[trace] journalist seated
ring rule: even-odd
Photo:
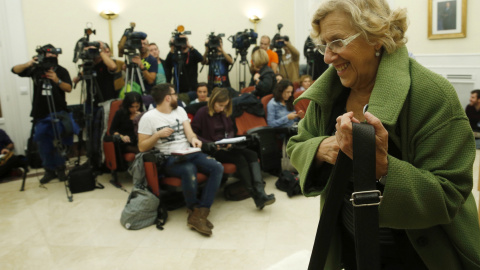
[[[293,126],[295,122],[297,122],[304,113],[302,110],[296,112],[293,103],[294,98],[292,94],[293,90],[293,85],[291,81],[284,79],[277,84],[273,92],[273,97],[267,105],[267,122],[269,126],[276,127],[289,127]]]
[[[192,128],[202,142],[209,143],[217,141],[226,138],[230,138],[234,137],[234,133],[233,124],[230,116],[232,112],[232,101],[230,97],[229,92],[226,88],[215,88],[209,101],[208,105],[198,110],[192,123]],[[275,198],[274,194],[266,195],[264,188],[264,184],[260,166],[256,152],[246,148],[240,148],[231,144],[226,145],[218,145],[212,154],[218,161],[225,163],[232,163],[236,165],[239,178],[251,195],[258,209],[262,209],[266,206],[275,202]]]
[[[210,236],[212,234],[213,224],[207,219],[217,191],[219,187],[223,173],[223,166],[214,159],[201,152],[197,152],[182,156],[176,155],[169,155],[174,151],[187,149],[191,146],[200,148],[202,143],[192,129],[187,114],[184,109],[178,106],[177,101],[178,97],[172,85],[167,83],[154,86],[151,92],[156,104],[156,108],[145,113],[140,120],[138,130],[139,149],[142,153],[155,147],[163,153],[169,156],[159,170],[169,176],[181,177],[183,193],[188,210],[187,226],[197,231],[202,234]],[[197,198],[198,184],[196,176],[197,171],[208,175],[208,179],[202,191],[200,198]]]

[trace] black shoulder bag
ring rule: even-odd
[[[382,198],[381,193],[376,187],[375,166],[375,132],[373,126],[366,124],[359,124],[353,123],[353,161],[341,151],[339,152],[336,163],[333,169],[331,184],[329,188],[318,226],[314,246],[312,252],[308,270],[324,269],[334,229],[338,224],[338,218],[349,179],[353,168],[354,186],[354,191],[350,200],[354,207],[355,243],[357,269],[362,270],[380,270],[379,240],[378,235],[379,226],[378,219],[378,206]]]

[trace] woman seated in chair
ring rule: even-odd
[[[312,82],[312,77],[309,75],[302,75],[299,80],[300,87],[295,90],[295,92],[304,91],[308,89],[311,86]]]
[[[275,75],[273,71],[268,65],[269,59],[268,55],[266,51],[262,49],[258,49],[252,53],[252,58],[254,69],[258,71],[253,75],[253,81],[255,85],[255,90],[251,93],[255,95],[260,98],[269,94],[271,94],[274,87],[276,83]]]
[[[116,113],[112,121],[110,129],[110,135],[118,135],[121,139],[122,143],[120,145],[122,153],[138,153],[139,151],[137,144],[138,144],[138,137],[135,132],[133,120],[134,120],[136,116],[140,114],[140,111],[143,111],[143,107],[142,96],[138,93],[134,92],[130,92],[126,94],[124,99],[120,108]]]
[[[284,79],[277,84],[273,92],[273,97],[267,105],[267,125],[274,127],[290,127],[304,115],[304,112],[301,110],[297,112],[295,111],[293,103],[294,99],[292,94],[293,90],[293,85],[291,81]]]
[[[207,106],[200,108],[196,114],[192,123],[193,130],[200,140],[205,143],[214,142],[226,138],[234,137],[233,123],[229,116],[232,114],[232,102],[227,89],[223,88],[215,88],[213,91]],[[266,195],[264,188],[264,184],[261,171],[256,152],[246,148],[238,148],[233,145],[219,146],[211,155],[218,161],[224,163],[232,163],[236,165],[239,178],[243,183],[251,195],[258,209],[262,209],[267,205],[273,204],[275,200],[274,194]]]

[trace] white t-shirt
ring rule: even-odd
[[[147,112],[141,117],[138,128],[138,134],[152,135],[163,128],[170,127],[175,131],[168,137],[162,138],[157,141],[154,147],[161,151],[163,153],[169,155],[172,151],[186,149],[190,147],[190,145],[185,135],[184,130],[183,123],[189,119],[185,110],[179,106],[174,110],[169,114],[166,114],[154,109]]]

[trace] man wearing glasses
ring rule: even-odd
[[[152,88],[151,94],[157,104],[156,109],[151,110],[144,114],[139,123],[138,133],[139,149],[142,153],[155,147],[163,153],[169,156],[164,164],[163,171],[166,175],[178,177],[182,179],[182,187],[185,200],[189,214],[187,222],[188,227],[194,229],[202,234],[210,236],[212,233],[213,225],[207,219],[209,212],[222,178],[223,172],[223,166],[214,159],[201,152],[197,152],[182,156],[170,155],[172,151],[183,150],[187,149],[191,146],[200,148],[202,144],[192,129],[186,112],[182,107],[178,107],[178,97],[172,85],[167,83],[157,85]],[[197,171],[205,174],[209,177],[200,197],[201,198],[197,198],[197,181],[196,177]]]

